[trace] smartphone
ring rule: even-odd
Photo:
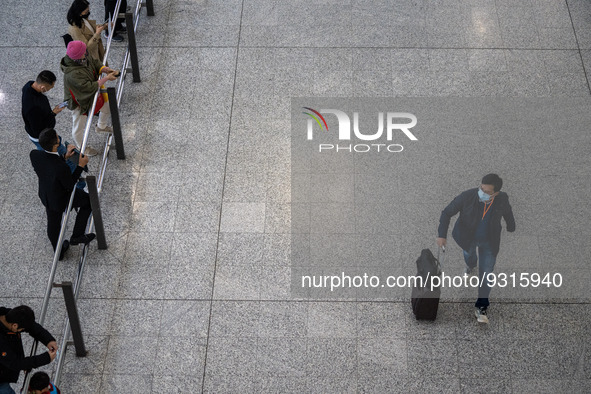
[[[67,106],[68,105],[68,101],[65,101],[59,104],[58,105],[59,108],[63,108]]]

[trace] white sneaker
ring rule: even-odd
[[[483,323],[488,324],[489,322],[489,318],[488,320],[486,308],[476,308],[475,313],[476,318],[479,323]]]
[[[112,126],[106,126],[103,128],[98,127],[100,126],[96,126],[95,131],[98,133],[113,133],[113,129]]]

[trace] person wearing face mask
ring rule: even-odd
[[[455,224],[452,235],[457,244],[462,248],[466,267],[464,272],[468,275],[472,275],[478,266],[480,278],[486,278],[486,274],[493,272],[499,250],[502,226],[501,219],[505,220],[507,232],[515,232],[515,222],[511,206],[506,193],[500,191],[503,184],[502,179],[496,174],[489,174],[482,178],[481,185],[477,188],[467,190],[456,197],[441,213],[438,231],[437,244],[441,247],[445,246],[449,226],[451,218],[459,212],[460,216]],[[482,286],[478,288],[478,298],[475,304],[475,314],[479,323],[488,323],[487,309],[489,305],[490,284],[485,279]]]
[[[52,109],[45,94],[50,91],[55,85],[56,77],[54,73],[48,70],[44,70],[40,72],[35,81],[28,81],[22,89],[22,108],[21,112],[25,125],[25,129],[31,141],[40,149],[38,142],[39,133],[46,128],[54,128],[56,123],[56,115],[62,111],[64,107],[56,106]]]
[[[36,146],[38,150],[44,150],[39,143],[39,136],[42,131],[47,128],[51,129],[55,127],[56,123],[56,115],[60,113],[66,106],[58,105],[52,109],[46,96],[47,92],[51,90],[55,85],[56,77],[54,73],[48,70],[43,70],[37,77],[35,81],[30,81],[26,83],[22,90],[22,115],[25,125],[25,129],[31,142]],[[66,145],[62,141],[61,137],[59,137],[60,143],[56,151],[63,157],[67,150]],[[77,165],[72,160],[65,160],[73,173]],[[85,182],[81,181],[76,186],[82,189],[86,186]]]
[[[91,108],[95,95],[102,85],[117,78],[117,72],[104,65],[98,60],[89,56],[84,43],[80,41],[73,41],[68,44],[66,54],[60,62],[60,67],[64,75],[64,100],[68,102],[68,107],[72,112],[73,119],[72,134],[75,144],[79,150],[82,144],[88,113]],[[112,133],[113,129],[109,124],[112,120],[108,103],[104,102],[100,94],[95,111],[100,110],[96,132],[103,133]],[[85,154],[91,156],[98,154],[97,149],[87,146]],[[101,78],[103,72],[107,75]]]
[[[86,0],[75,0],[72,4],[67,15],[67,20],[69,24],[68,32],[71,36],[73,40],[81,41],[85,43],[90,56],[102,62],[104,58],[105,51],[101,37],[101,32],[105,30],[106,24],[96,26],[96,21],[89,19],[90,13],[89,2]]]

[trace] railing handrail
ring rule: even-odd
[[[68,207],[63,216],[57,245],[54,253],[52,265],[38,322],[40,326],[44,324],[57,269],[59,259],[70,213],[72,209],[76,189],[75,187],[70,196]],[[65,327],[59,354],[53,380],[55,384],[59,384],[66,344],[70,329],[69,322],[66,317]],[[91,127],[93,123],[93,116],[98,99],[98,95],[102,93],[100,86],[94,96],[91,107],[88,112],[89,115],[85,126],[83,140],[80,149],[81,154],[85,151]],[[97,188],[100,195],[108,160],[108,152],[114,135],[109,134],[99,168],[97,179]],[[107,45],[102,63],[106,64],[109,56],[113,34],[112,27],[117,21],[122,0],[118,0],[115,7],[115,14],[109,17]],[[121,74],[117,86],[116,103],[119,107],[130,57],[130,49],[128,44],[121,70]],[[74,296],[77,301],[80,286],[88,253],[88,245],[84,245],[82,254],[79,261],[78,270],[74,284]],[[138,24],[143,0],[138,0],[133,13],[134,20],[133,29],[135,34]],[[26,393],[31,375],[27,373],[21,391]],[[35,355],[39,342],[35,341],[31,349],[31,355]],[[94,219],[91,215],[87,228],[90,232],[94,225]]]

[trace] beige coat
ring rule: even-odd
[[[72,36],[73,40],[81,41],[85,43],[90,56],[99,61],[102,62],[104,58],[105,51],[100,34],[98,33],[94,34],[91,32],[83,21],[82,24],[82,28],[78,28],[78,27],[74,25],[70,25],[68,29],[68,33]],[[88,21],[96,32],[96,20],[88,20]]]

